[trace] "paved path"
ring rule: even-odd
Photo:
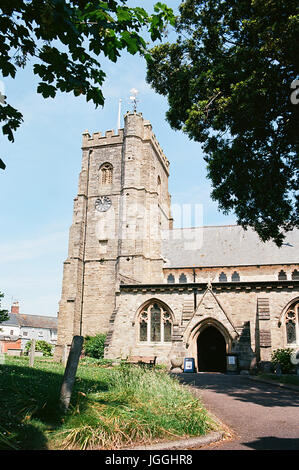
[[[184,373],[176,375],[182,382],[193,385],[197,395],[200,397],[206,408],[232,430],[235,434],[232,440],[225,441],[202,448],[207,450],[299,450],[299,392],[255,381],[245,376],[237,375],[229,375],[218,373]]]

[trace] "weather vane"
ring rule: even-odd
[[[137,104],[139,101],[137,98],[137,94],[139,93],[137,89],[133,88],[130,91],[131,94],[130,99],[133,105],[133,111],[136,112],[137,110]]]

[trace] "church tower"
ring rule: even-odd
[[[152,130],[150,122],[143,119],[142,114],[135,111],[126,113],[124,120],[124,129],[120,129],[116,136],[113,131],[107,131],[103,137],[99,132],[90,136],[87,130],[83,135],[82,155],[82,167],[79,178],[78,194],[74,200],[73,222],[70,229],[68,255],[64,264],[62,294],[59,307],[58,326],[58,341],[55,354],[57,358],[61,357],[62,349],[65,344],[70,344],[74,335],[93,335],[107,332],[109,328],[109,321],[115,307],[115,297],[120,284],[158,283],[163,281],[163,268],[161,231],[172,228],[172,222],[168,189],[169,164]]]

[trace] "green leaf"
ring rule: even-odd
[[[37,91],[37,92],[43,94],[41,95],[45,98],[51,97],[54,98],[56,95],[56,90],[55,86],[47,84],[48,83],[42,82],[38,84]]]

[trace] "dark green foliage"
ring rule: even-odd
[[[29,0],[25,2],[18,0],[2,0],[0,7],[0,72],[2,76],[15,78],[18,69],[32,65],[34,74],[41,78],[36,91],[46,98],[56,96],[57,91],[74,93],[75,96],[84,95],[87,101],[92,101],[96,107],[104,104],[104,97],[101,90],[106,75],[98,59],[99,54],[103,54],[115,63],[122,51],[126,50],[132,54],[139,53],[144,56],[148,55],[146,43],[141,34],[143,28],[149,32],[152,40],[161,39],[165,25],[168,21],[173,22],[173,11],[159,2],[155,6],[153,15],[149,15],[144,9],[139,7],[133,8],[127,6],[127,0],[90,1],[82,0]],[[23,120],[22,114],[4,101],[0,105],[0,122],[4,123],[2,130],[10,141],[14,142],[14,132],[21,124]]]
[[[87,336],[85,337],[84,346],[84,351],[87,356],[97,359],[100,359],[104,358],[104,345],[106,338],[106,334],[98,334],[95,336]]]
[[[9,318],[9,314],[7,310],[1,309],[1,300],[4,296],[4,294],[0,292],[0,325],[3,322],[8,320]]]
[[[166,118],[174,129],[181,129],[192,139],[202,144],[208,171],[213,187],[212,198],[218,201],[219,207],[224,213],[235,212],[239,225],[254,227],[263,241],[273,239],[279,246],[283,242],[284,232],[299,226],[299,132],[299,105],[291,101],[291,84],[299,75],[299,51],[297,46],[299,34],[299,5],[297,0],[223,0],[187,0],[180,5],[180,14],[176,23],[177,40],[154,48],[148,64],[147,80],[157,92],[168,97],[169,107]]]
[[[290,373],[293,371],[294,367],[291,362],[290,359],[291,353],[292,355],[293,350],[289,348],[285,348],[287,349],[277,349],[272,353],[271,360],[272,364],[275,366],[279,364],[281,367],[281,371],[286,374]]]
[[[53,355],[52,351],[52,347],[50,344],[43,340],[37,340],[35,346],[35,350],[43,352],[43,356],[51,356]],[[27,342],[25,349],[25,353],[28,354],[31,346],[32,341],[31,340]]]

